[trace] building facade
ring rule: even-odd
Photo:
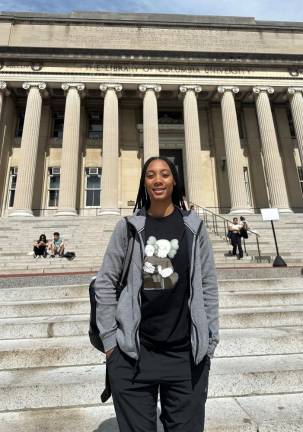
[[[255,212],[264,207],[276,207],[285,212],[303,212],[303,24],[256,21],[252,18],[199,17],[176,15],[129,14],[74,14],[68,15],[2,14],[0,20],[0,216],[67,215],[116,213],[134,206],[142,165],[148,157],[161,154],[170,158],[177,164],[187,201],[218,212],[244,213]]]

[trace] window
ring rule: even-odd
[[[89,112],[88,115],[88,138],[93,139],[97,139],[101,138],[102,134],[102,117],[100,112]]]
[[[54,112],[53,115],[53,126],[52,137],[56,138],[60,138],[59,139],[63,137],[64,116],[64,113],[62,112]]]
[[[291,111],[289,108],[287,111],[287,115],[288,121],[291,137],[292,138],[296,138],[295,130],[293,122],[292,113],[291,115]]]
[[[15,137],[22,137],[24,122],[24,120],[25,112],[21,111],[23,112],[19,111],[17,115],[17,122],[15,134]]]
[[[53,168],[49,168],[48,190],[48,207],[57,207],[58,205],[59,198],[60,182],[60,168],[56,167],[51,167]]]
[[[164,111],[162,110],[158,112],[158,120],[159,124],[183,124],[183,113],[180,111]]]
[[[85,179],[86,184],[85,187],[85,206],[88,207],[99,207],[100,205],[101,180],[101,169],[99,168],[86,168],[85,173],[86,174]]]
[[[18,169],[17,167],[14,167],[10,168],[9,186],[8,191],[8,207],[11,208],[14,206],[15,193],[16,189],[17,177]]]
[[[247,201],[247,202],[252,208],[252,196],[250,182],[249,176],[248,167],[244,166],[246,167],[243,167],[244,180],[246,193]]]
[[[299,166],[297,167],[299,180],[301,188],[302,194],[303,192],[303,166]]]

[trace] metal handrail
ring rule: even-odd
[[[216,235],[220,236],[218,225],[218,219],[223,220],[224,232],[224,240],[229,241],[227,236],[228,232],[228,224],[232,223],[232,221],[225,217],[221,215],[215,213],[207,208],[201,207],[195,204],[192,204],[199,215],[202,213],[202,215],[204,222],[208,228],[212,226],[213,231]],[[257,247],[258,252],[258,256],[257,260],[261,262],[261,253],[259,240],[260,234],[255,232],[250,229],[246,229],[250,234],[254,235]],[[245,254],[248,255],[246,247],[245,239],[243,239],[243,243]]]

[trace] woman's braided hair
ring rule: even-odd
[[[152,157],[147,160],[144,165],[142,169],[138,192],[136,201],[134,209],[134,213],[138,209],[144,208],[147,210],[150,206],[150,199],[146,191],[145,186],[145,177],[147,169],[150,163],[155,160],[161,160],[167,163],[172,173],[174,180],[175,184],[173,188],[172,197],[172,201],[174,205],[179,207],[185,210],[187,210],[185,203],[184,203],[182,191],[180,179],[176,167],[168,158],[161,156]]]

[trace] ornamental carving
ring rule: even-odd
[[[33,87],[36,88],[37,88],[42,91],[46,89],[46,83],[42,82],[24,82],[22,86],[24,88],[22,89],[28,90]]]
[[[220,94],[224,94],[226,92],[233,92],[231,93],[235,94],[239,93],[239,88],[234,86],[220,86],[218,87],[218,91]]]
[[[257,95],[261,93],[261,92],[265,92],[269,94],[273,94],[274,93],[274,89],[273,87],[269,87],[269,86],[264,87],[260,86],[262,87],[254,87],[253,89],[253,93]]]
[[[123,87],[121,84],[113,84],[103,83],[100,85],[100,89],[103,94],[105,94],[107,90],[111,90],[110,89],[114,90],[117,94],[119,97],[122,91]]]
[[[287,91],[289,95],[294,95],[296,93],[301,93],[302,95],[303,91],[303,87],[292,87],[288,88],[288,91]]]
[[[202,91],[202,87],[199,85],[181,85],[179,88],[180,93],[185,94],[189,91],[194,91],[196,93],[200,93]]]
[[[69,89],[74,88],[79,92],[84,90],[85,88],[85,84],[81,83],[63,83],[61,87],[64,91],[68,91]]]
[[[156,93],[160,93],[162,89],[163,88],[159,85],[149,84],[140,84],[138,88],[140,92],[144,93],[148,90],[152,90]]]

